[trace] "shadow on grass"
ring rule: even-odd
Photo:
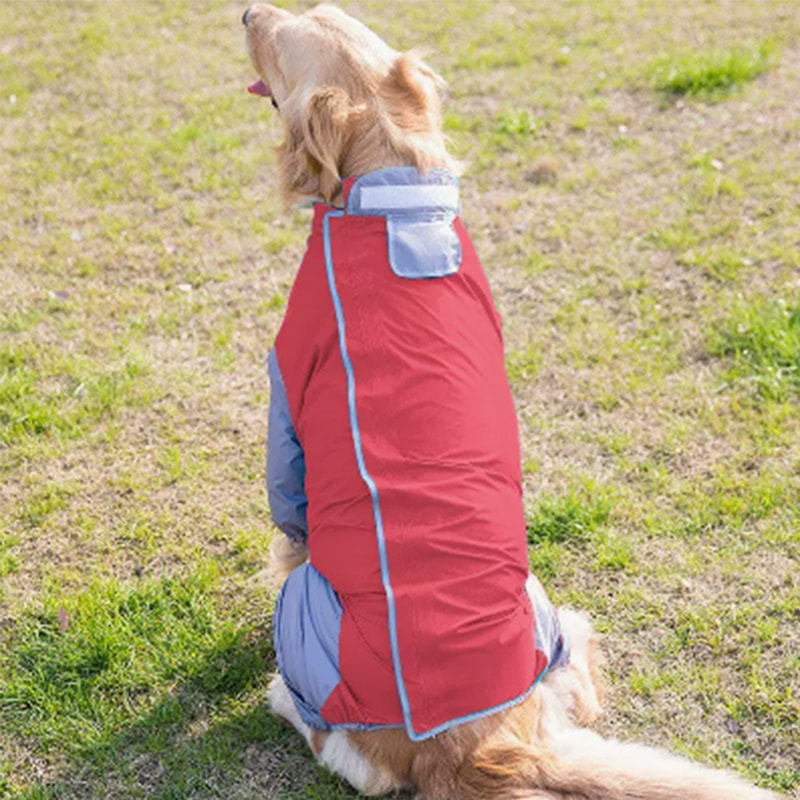
[[[54,777],[17,790],[0,786],[0,797],[18,800],[81,800],[91,798],[150,798],[157,800],[224,797],[233,800],[312,797],[351,798],[356,796],[340,782],[315,767],[300,737],[269,713],[265,699],[266,686],[274,663],[268,630],[255,630],[238,634],[204,654],[195,671],[166,690],[160,699],[113,734],[90,746],[79,747]]]
[[[302,739],[268,712],[265,692],[275,663],[269,627],[236,624],[241,613],[220,598],[214,571],[202,571],[177,579],[145,580],[125,585],[112,581],[96,583],[78,594],[46,596],[38,608],[24,612],[0,640],[0,753],[8,752],[6,742],[15,748],[15,766],[0,766],[0,800],[75,800],[133,798],[164,800],[223,797],[238,800],[254,798],[354,797],[344,785],[315,767]]]

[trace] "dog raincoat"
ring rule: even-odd
[[[404,726],[412,739],[424,739],[453,725],[520,702],[559,654],[562,645],[556,614],[541,591],[533,604],[526,593],[528,571],[517,421],[504,366],[501,326],[480,262],[458,215],[458,185],[451,173],[436,169],[423,176],[414,168],[390,168],[345,182],[343,210],[317,203],[306,253],[290,294],[286,315],[269,358],[271,393],[267,460],[269,500],[274,521],[290,538],[308,542],[311,562],[292,573],[276,603],[274,630],[279,669],[303,720],[314,729]]]

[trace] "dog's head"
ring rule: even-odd
[[[342,178],[355,177],[377,169],[393,166],[414,166],[424,172],[433,167],[457,168],[449,156],[441,126],[439,92],[444,82],[414,54],[399,54],[362,24],[335,7],[320,5],[299,16],[267,4],[256,4],[243,13],[247,50],[260,79],[249,88],[251,92],[271,99],[285,126],[285,141],[278,149],[282,192],[287,203],[299,196],[311,196],[331,202],[340,194]]]

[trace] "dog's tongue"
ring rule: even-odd
[[[252,94],[268,98],[273,96],[268,86],[260,79],[247,87],[247,91]]]

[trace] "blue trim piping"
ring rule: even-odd
[[[444,732],[454,726],[471,722],[493,714],[501,712],[517,705],[525,700],[555,665],[549,663],[526,691],[516,697],[495,706],[450,720],[424,733],[418,734],[406,723],[400,724],[326,723],[326,730],[332,731],[339,730],[356,730],[360,731],[390,728],[405,728],[407,734],[412,741],[423,741]]]
[[[347,350],[345,323],[342,305],[336,286],[330,235],[330,219],[346,217],[345,210],[332,210],[324,216],[322,225],[326,273],[336,318],[340,350],[347,381],[348,405],[349,417],[358,469],[361,477],[370,492],[376,529],[382,584],[387,598],[389,634],[395,677],[407,734],[412,741],[422,741],[438,734],[455,725],[470,722],[517,705],[525,699],[548,672],[550,667],[550,661],[525,692],[499,705],[451,720],[431,730],[419,734],[414,730],[409,699],[403,676],[397,633],[396,609],[393,590],[391,585],[385,537],[380,506],[380,500],[377,488],[365,465],[357,413],[354,369]],[[331,729],[351,729],[362,730],[374,727],[401,727],[391,725],[367,726],[356,724],[331,725]]]
[[[550,664],[547,665],[528,688],[523,693],[516,697],[495,706],[465,715],[448,721],[422,734],[416,734],[409,730],[409,737],[415,741],[421,741],[435,736],[454,726],[471,722],[508,709],[519,704],[527,698],[549,671]]]
[[[390,642],[396,681],[407,732],[413,740],[417,737],[413,730],[409,700],[402,674],[397,633],[396,613],[393,590],[391,586],[383,525],[377,488],[365,465],[357,414],[354,371],[347,348],[344,316],[340,298],[336,287],[330,236],[330,219],[345,217],[345,211],[332,211],[327,213],[323,219],[323,238],[326,273],[335,312],[339,337],[339,345],[347,380],[348,404],[349,416],[358,469],[362,479],[367,486],[371,496],[377,536],[382,583],[387,599]]]

